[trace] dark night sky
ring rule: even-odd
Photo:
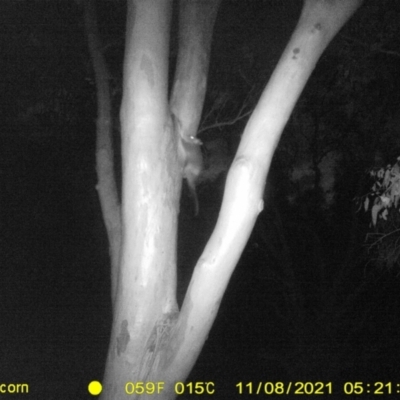
[[[362,381],[398,381],[399,280],[396,269],[377,268],[364,252],[363,241],[368,230],[368,218],[353,216],[351,199],[365,189],[361,177],[366,168],[373,166],[377,152],[388,163],[399,154],[399,70],[400,66],[399,3],[378,0],[367,2],[323,56],[287,128],[273,165],[266,195],[267,204],[230,283],[215,324],[190,380],[216,382],[220,399],[235,398],[235,383],[242,381],[333,381],[340,392],[344,382]],[[95,186],[94,152],[96,105],[91,64],[86,46],[81,9],[72,1],[20,1],[0,1],[0,114],[2,122],[0,156],[0,382],[29,382],[31,393],[23,398],[42,399],[85,399],[87,382],[102,378],[111,320],[108,247]],[[216,23],[205,111],[224,95],[228,100],[219,117],[230,120],[247,97],[252,109],[296,23],[302,3],[298,0],[244,1],[224,0]],[[300,182],[289,184],[289,171],[299,169],[311,159],[312,151],[300,152],[302,143],[292,139],[314,129],[318,120],[323,144],[332,143],[341,161],[336,170],[335,205],[326,210]],[[188,282],[192,267],[214,225],[221,196],[223,178],[199,187],[201,217],[193,222],[190,199],[185,192],[182,199],[179,271],[181,282]],[[100,27],[112,78],[115,116],[119,107],[125,15],[124,2],[100,1],[98,9]],[[206,144],[217,138],[227,144],[227,158],[232,159],[246,119],[219,131],[207,131],[202,138]],[[300,308],[286,306],[292,290],[301,292],[304,303]],[[295,272],[294,289],[288,284],[290,271]],[[285,201],[295,190],[296,204]],[[177,53],[172,39],[171,65]],[[302,319],[294,313],[303,310]]]

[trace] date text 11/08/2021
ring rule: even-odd
[[[332,382],[298,382],[240,382],[235,385],[239,394],[252,394],[281,395],[285,394],[312,395],[328,395],[340,391],[346,395],[361,395],[365,394],[386,395],[400,395],[400,382],[364,382],[360,381],[350,382],[345,382],[340,389],[335,384],[335,390]]]

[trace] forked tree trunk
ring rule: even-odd
[[[182,172],[177,160],[177,136],[171,125],[167,94],[169,29],[171,0],[131,0],[128,4],[126,44],[124,67],[123,100],[121,109],[123,176],[122,219],[123,231],[122,249],[111,340],[108,355],[102,400],[112,400],[142,398],[175,399],[174,383],[185,380],[199,355],[216,315],[227,284],[251,232],[258,214],[262,210],[264,185],[273,154],[285,125],[302,90],[322,53],[330,41],[360,4],[362,0],[307,0],[295,31],[286,48],[246,127],[238,151],[228,175],[222,207],[216,227],[196,266],[180,313],[176,301],[176,232]],[[189,111],[182,106],[176,96],[172,100],[173,112],[180,116],[188,131],[197,124],[202,100],[195,93],[201,88],[204,66],[199,69],[192,68],[195,77],[188,89],[192,90]],[[209,49],[206,38],[203,44],[194,42],[186,53],[192,60],[201,59],[201,51]],[[206,0],[185,1],[212,17],[213,10],[200,5]],[[212,28],[205,17],[192,20],[208,30]],[[185,78],[178,73],[174,91],[178,91]],[[182,62],[190,70],[190,58]]]

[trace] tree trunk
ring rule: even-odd
[[[158,353],[177,315],[176,290],[176,244],[177,218],[181,181],[176,154],[177,145],[169,119],[168,101],[167,97],[169,34],[171,10],[171,0],[130,0],[128,4],[126,43],[124,66],[123,96],[120,115],[122,135],[122,231],[123,239],[111,338],[107,361],[102,399],[136,398],[126,385],[130,382],[155,381],[153,370],[158,371]]]
[[[123,170],[123,192],[122,205],[123,241],[111,340],[108,355],[102,399],[151,398],[160,391],[159,399],[172,399],[176,397],[174,384],[185,380],[201,350],[217,313],[224,291],[251,232],[258,214],[262,210],[264,185],[273,154],[285,125],[301,92],[323,51],[337,32],[360,4],[362,0],[306,0],[298,25],[246,127],[238,151],[228,175],[222,207],[216,227],[196,266],[180,313],[176,303],[176,235],[182,168],[177,159],[177,149],[179,140],[170,121],[167,97],[167,75],[170,10],[171,0],[133,0],[128,3],[127,34],[124,67],[124,92],[121,110]],[[206,39],[204,45],[189,46],[196,61],[193,66],[194,78],[187,100],[199,107],[203,80],[204,65],[197,68],[200,50],[209,47]],[[189,118],[183,106],[179,106],[179,97],[174,94],[172,99],[172,111],[178,115],[187,132],[194,132],[199,115]],[[178,78],[174,87],[174,93],[185,83],[184,79]],[[197,18],[205,24],[210,30],[213,24],[206,24],[207,18]]]
[[[96,167],[98,180],[97,189],[108,238],[110,249],[111,271],[111,296],[112,302],[114,305],[116,294],[116,285],[118,273],[119,261],[121,242],[121,225],[120,208],[115,177],[114,162],[114,155],[112,139],[111,97],[109,83],[109,74],[105,59],[102,52],[100,37],[97,26],[95,4],[94,0],[88,0],[84,2],[85,12],[85,27],[89,50],[93,65],[97,96],[96,150]]]

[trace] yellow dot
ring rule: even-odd
[[[102,386],[100,382],[96,381],[93,381],[89,383],[88,388],[89,393],[93,395],[98,395],[100,394],[102,390]]]

